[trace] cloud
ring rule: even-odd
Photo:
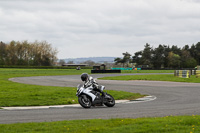
[[[133,54],[135,52],[143,49],[145,44],[149,43],[155,47],[159,44],[168,44],[182,46],[186,44],[191,44],[199,42],[200,30],[200,3],[196,0],[114,0],[64,0],[60,0],[56,1],[52,0],[33,0],[35,1],[20,0],[16,1],[12,0],[4,0],[0,2],[0,14],[1,18],[0,25],[0,41],[7,42],[14,40],[27,40],[31,41],[38,40],[45,40],[50,43],[59,50],[58,58],[102,56],[121,56],[123,52],[127,51]]]

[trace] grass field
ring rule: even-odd
[[[185,82],[196,83],[200,83],[200,78],[196,78],[196,76],[192,75],[191,78],[184,78],[176,77],[172,74],[167,74],[165,75],[132,75],[122,76],[110,77],[106,77],[100,78],[98,79],[111,80],[144,80],[159,81],[164,81],[179,82]]]
[[[168,116],[164,117],[148,118],[126,119],[114,119],[104,120],[100,119],[88,120],[76,120],[68,121],[50,122],[34,123],[30,123],[4,124],[0,124],[0,129],[1,133],[35,133],[35,132],[40,133],[65,133],[63,132],[72,133],[89,133],[93,132],[98,133],[199,133],[200,131],[200,116],[192,115],[194,116]]]
[[[120,72],[125,73],[174,73],[174,70],[123,70]]]
[[[60,75],[79,75],[84,72],[90,73],[90,70],[82,70],[76,71],[78,70],[64,69],[0,69],[0,107],[21,106],[30,106],[51,105],[72,104],[78,103],[77,98],[75,95],[76,93],[76,88],[70,87],[54,87],[48,86],[30,85],[12,82],[7,80],[10,78],[17,77],[38,76]],[[143,95],[136,93],[132,93],[121,91],[117,91],[107,90],[107,92],[114,96],[115,100],[122,99],[133,99],[141,97],[143,97]]]
[[[60,121],[56,122],[26,123],[4,124],[0,124],[0,133],[55,133],[59,132],[80,133],[89,133],[87,132],[104,133],[196,133],[200,132],[200,115],[194,115],[192,116],[171,116],[152,118],[123,119],[114,119],[102,120],[104,119],[84,120]],[[0,106],[9,106],[34,105],[63,104],[76,103],[72,101],[77,99],[74,95],[76,91],[76,88],[64,87],[48,87],[33,85],[28,85],[17,83],[13,83],[7,79],[14,77],[54,75],[67,75],[80,74],[84,72],[90,73],[90,70],[82,70],[78,71],[55,69],[57,70],[49,69],[0,69]],[[118,80],[158,80],[165,76],[168,82],[170,78],[175,78],[171,81],[177,81],[184,80],[181,82],[188,82],[188,79],[177,78],[172,75],[161,75],[157,76],[153,75],[146,75],[139,77],[135,76],[115,77]],[[159,71],[121,71],[124,73],[171,73],[174,71],[165,71],[167,72]],[[123,98],[119,96],[123,93],[114,91],[108,93],[111,93],[120,99]],[[130,97],[129,93],[127,93],[129,96],[124,97]]]

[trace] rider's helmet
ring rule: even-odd
[[[90,76],[86,73],[83,73],[81,76],[81,80],[83,81],[87,81],[89,77]]]

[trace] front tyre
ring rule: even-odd
[[[115,104],[115,100],[111,95],[107,94],[105,95],[107,95],[111,98],[105,100],[107,101],[104,103],[107,107],[113,107]]]
[[[91,105],[91,100],[89,99],[87,95],[82,95],[78,97],[78,101],[80,105],[84,108],[90,108],[92,104]]]

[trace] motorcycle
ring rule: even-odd
[[[78,97],[78,101],[80,105],[84,108],[90,108],[92,106],[102,106],[104,105],[108,107],[113,107],[115,104],[115,99],[109,94],[105,93],[105,96],[104,96],[99,92],[96,90],[91,86],[86,88],[82,85],[78,85],[77,87],[77,91],[76,96]],[[102,91],[106,88],[103,86],[99,86]]]

